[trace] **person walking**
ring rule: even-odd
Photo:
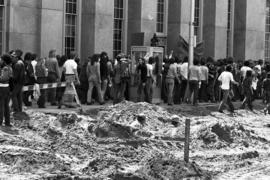
[[[43,84],[47,83],[47,76],[48,74],[47,69],[45,65],[45,59],[43,58],[39,58],[37,61],[37,63],[35,69],[35,75],[37,78],[37,83],[39,84]],[[39,108],[46,108],[46,90],[44,89],[40,89],[40,96],[37,102],[37,104]]]
[[[193,92],[193,101],[192,103],[195,107],[198,103],[198,98],[199,88],[199,84],[201,81],[201,73],[199,65],[199,61],[198,59],[194,59],[193,65],[189,68],[189,84],[190,90],[190,94],[191,96]]]
[[[12,97],[13,109],[15,113],[22,112],[23,98],[23,94],[22,90],[25,82],[25,66],[23,61],[21,57],[22,53],[22,51],[20,50],[16,50],[16,58],[14,59],[15,61],[13,68],[13,79],[12,77],[13,82],[13,86]]]
[[[185,57],[183,61],[183,63],[180,68],[180,73],[182,78],[180,96],[181,96],[181,102],[186,102],[187,99],[185,99],[186,90],[188,85],[188,57]]]
[[[248,70],[246,73],[245,79],[243,81],[242,85],[243,89],[243,93],[245,97],[242,103],[241,108],[241,109],[245,109],[246,104],[247,104],[249,109],[252,111],[253,111],[252,101],[253,97],[253,93],[252,82],[253,80],[252,75],[252,71]]]
[[[208,102],[207,89],[208,83],[209,71],[208,66],[207,68],[206,63],[204,59],[203,61],[202,59],[200,68],[201,76],[201,86],[199,92],[199,100],[202,102]]]
[[[173,58],[172,57],[169,61],[170,64],[166,78],[166,86],[168,90],[168,105],[171,106],[172,106],[174,102],[173,101],[173,95],[175,82],[175,78],[180,84],[180,79],[178,77],[176,64],[175,66],[175,59]]]
[[[26,53],[24,57],[25,69],[25,74],[26,72],[25,79],[25,84],[26,86],[33,85],[36,83],[35,75],[34,74],[34,70],[33,66],[31,62],[32,62],[32,53],[28,52],[29,53]],[[32,106],[32,101],[33,91],[27,91],[23,93],[23,101],[26,107],[27,106]]]
[[[232,67],[229,65],[227,65],[225,71],[221,73],[221,74],[218,78],[218,79],[221,83],[221,88],[223,95],[223,97],[218,109],[219,112],[222,113],[223,113],[223,109],[225,105],[228,105],[229,107],[229,111],[232,113],[234,113],[234,107],[231,101],[230,92],[230,84],[232,83],[238,85],[240,85],[235,81],[234,80],[233,76],[231,72],[232,71]]]
[[[76,83],[75,82],[79,85],[81,84],[79,80],[78,71],[77,72],[78,65],[75,61],[75,59],[77,56],[76,52],[72,51],[67,55],[68,60],[66,60],[63,66],[63,70],[65,78],[65,82],[67,83],[62,99],[58,106],[58,107],[60,110],[64,100],[64,105],[68,107],[73,107],[73,105],[72,104],[76,95],[76,93],[74,87],[72,83]]]
[[[60,81],[60,74],[58,62],[56,58],[56,50],[50,50],[48,59],[46,60],[45,65],[48,70],[48,74],[47,81],[49,83],[56,83],[59,79]],[[48,101],[50,102],[52,106],[56,106],[57,105],[56,100],[56,88],[50,88],[52,89],[48,89]]]
[[[104,104],[103,98],[101,90],[101,81],[100,66],[100,62],[99,64],[100,57],[98,54],[94,54],[89,62],[87,66],[87,70],[86,71],[89,84],[89,86],[87,98],[87,104],[90,105],[94,103],[92,100],[92,93],[94,86],[96,89],[98,94],[98,98],[99,102],[101,105]]]
[[[266,103],[266,107],[264,109],[265,116],[267,113],[270,114],[270,73],[268,72],[265,79],[263,81],[262,90],[263,88],[263,93],[265,96]]]
[[[5,126],[9,127],[11,126],[10,119],[10,109],[9,107],[10,95],[9,80],[12,78],[13,74],[11,66],[12,62],[12,59],[10,55],[6,54],[5,54],[1,57],[0,64],[0,106],[0,126],[2,126],[4,118],[5,116]]]
[[[145,86],[146,88],[147,74],[147,67],[145,61],[145,59],[141,58],[138,61],[139,63],[137,67],[136,68],[136,73],[138,76],[138,81],[139,83],[137,91],[137,102],[141,102],[142,100],[142,92],[144,92],[144,96],[146,96],[146,90]]]
[[[101,90],[102,98],[105,99],[105,94],[107,90],[109,78],[109,73],[108,66],[107,64],[109,60],[108,56],[106,52],[102,52],[100,56],[100,68],[101,84]]]
[[[145,88],[146,88],[145,100],[146,102],[151,104],[152,103],[153,93],[153,82],[154,84],[156,83],[155,80],[153,73],[154,69],[153,65],[154,61],[154,58],[152,57],[150,57],[147,62],[146,64],[147,70],[147,75],[146,84]]]

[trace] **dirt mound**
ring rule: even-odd
[[[168,179],[173,180],[177,180],[189,177],[205,179],[209,178],[210,180],[210,175],[199,168],[197,164],[193,163],[186,163],[173,155],[169,153],[167,153],[153,152],[153,153],[143,159],[139,167],[132,168],[128,167],[130,169],[128,170],[117,171],[116,177],[122,177],[122,179],[126,179],[151,180],[166,180]]]
[[[229,121],[227,122],[213,122],[206,124],[205,124],[199,129],[195,132],[193,134],[193,143],[205,148],[216,148],[218,149],[226,147],[233,146],[232,147],[237,145],[247,147],[249,146],[249,144],[255,141],[260,141],[265,142],[266,140],[257,135],[253,130],[246,129],[241,123],[233,121]]]
[[[135,136],[144,137],[163,137],[170,139],[183,137],[184,129],[184,119],[179,116],[168,113],[165,109],[158,106],[145,103],[140,103],[124,102],[113,106],[111,106],[102,110],[97,116],[98,122],[93,128],[93,131],[97,137],[101,137],[103,138],[107,137],[130,138]]]

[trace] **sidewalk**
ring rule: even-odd
[[[207,115],[212,112],[217,112],[219,103],[199,103],[198,106],[193,106],[189,104],[183,104],[171,106],[167,106],[169,105],[163,103],[158,105],[165,108],[169,111],[180,112],[195,116],[202,116]],[[64,106],[60,109],[57,108],[57,106],[51,106],[47,105],[46,108],[42,109],[38,108],[34,102],[34,106],[26,108],[27,110],[36,111],[43,113],[53,114],[64,113],[69,113],[78,112],[80,108],[67,108]],[[92,105],[82,105],[83,111],[96,110],[113,105],[111,101],[103,105],[96,104]],[[265,105],[261,104],[261,100],[257,100],[253,102],[254,108],[254,109],[258,110],[262,110],[263,109]],[[236,111],[241,105],[241,103],[242,102],[238,101],[233,103],[234,104]]]

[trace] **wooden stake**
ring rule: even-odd
[[[184,160],[187,164],[189,161],[189,152],[190,136],[190,119],[186,119],[185,124],[185,138],[184,153]]]

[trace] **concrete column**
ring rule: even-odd
[[[169,0],[168,19],[168,51],[173,50],[174,50],[175,54],[180,55],[178,44],[179,42],[179,35],[181,35],[188,43],[189,37],[189,33],[190,13],[190,9],[191,1],[189,0],[180,0],[182,1],[176,0]]]
[[[236,59],[240,60],[244,60],[253,59],[253,60],[264,59],[265,24],[266,0],[258,0],[254,1],[250,0],[235,0],[235,16],[234,51],[234,55]]]
[[[58,55],[59,54],[64,54],[64,23],[63,25],[64,19],[64,0],[42,0],[41,19],[41,46],[40,44],[41,50],[41,54],[40,52],[41,57],[48,57],[48,54],[51,49],[56,49]]]
[[[83,61],[84,61],[95,52],[95,19],[96,3],[95,5],[96,0],[87,0],[89,1],[82,0],[82,14],[81,33],[81,57]]]
[[[128,9],[128,27],[127,32],[128,30],[127,39],[127,51],[130,52],[132,44],[133,45],[139,45],[143,44],[144,38],[142,33],[141,32],[141,14],[142,0],[129,0]]]
[[[204,56],[210,56],[215,58],[216,59],[224,58],[226,57],[227,37],[227,26],[228,18],[227,20],[228,8],[228,0],[205,0],[204,3],[203,29],[203,38],[205,50],[204,51]]]
[[[94,28],[95,35],[94,39],[95,43],[94,52],[97,53],[102,53],[100,52],[105,51],[108,53],[109,57],[112,57],[113,45],[113,33],[114,13],[114,0],[96,0],[95,19],[95,30]]]
[[[29,1],[21,0],[8,0],[7,3],[7,19],[8,19],[7,23],[6,50],[8,51],[14,49],[20,49],[26,52],[33,52],[39,54],[40,52],[40,27],[41,15],[40,10],[41,4],[41,0],[27,0]]]
[[[144,32],[144,45],[146,46],[150,46],[151,44],[151,39],[156,31],[156,27],[157,11],[157,0],[142,0],[141,15],[141,32]]]

